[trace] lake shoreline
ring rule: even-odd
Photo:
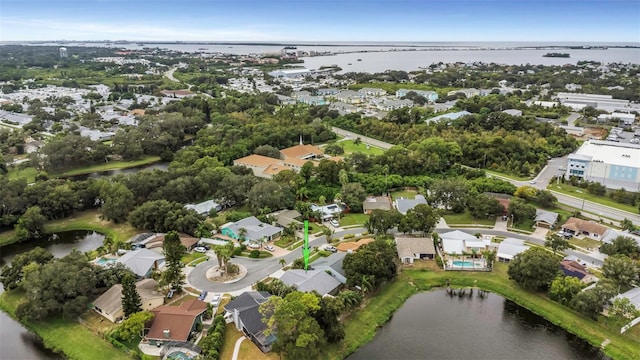
[[[345,326],[345,337],[342,348],[338,345],[332,345],[327,354],[329,358],[345,358],[373,339],[378,330],[385,325],[410,296],[416,293],[445,288],[448,279],[452,287],[460,288],[471,287],[492,292],[505,298],[541,317],[569,333],[578,337],[593,346],[612,359],[632,359],[635,354],[640,353],[640,344],[607,329],[599,323],[584,317],[574,311],[537,294],[526,292],[510,282],[506,276],[506,264],[497,264],[505,274],[485,273],[467,273],[436,271],[405,270],[392,282],[386,285],[377,295],[370,299],[366,307],[350,316]],[[389,297],[402,298],[402,301],[385,301]],[[601,345],[607,339],[612,341],[602,349]],[[378,317],[372,314],[382,309]]]

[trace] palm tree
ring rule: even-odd
[[[482,254],[485,259],[485,263],[486,267],[491,268],[492,268],[492,266],[496,256],[496,251],[494,250],[485,250],[481,252]]]
[[[307,199],[308,199],[310,192],[308,188],[304,187],[300,187],[296,192],[296,198],[301,201]]]
[[[360,293],[350,290],[344,290],[339,293],[338,297],[342,303],[346,310],[347,309],[352,309],[356,307],[361,303],[362,299],[362,297]]]
[[[366,275],[362,275],[360,287],[363,294],[364,296],[364,294],[373,290],[373,284],[372,280],[373,276]]]
[[[284,269],[284,267],[286,264],[286,260],[283,258],[282,257],[279,261],[279,263]]]
[[[238,230],[238,239],[241,243],[242,242],[246,240],[245,237],[247,233],[247,229],[243,227]]]
[[[225,245],[218,245],[214,247],[214,251],[216,255],[220,268],[226,270],[228,262],[234,252],[234,248],[233,243],[229,242]]]

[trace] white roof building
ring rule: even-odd
[[[640,191],[640,145],[607,141],[594,140],[590,140],[583,143],[581,147],[575,152],[569,155],[568,160],[568,164],[565,176],[568,178],[572,176],[578,177],[586,180],[598,182],[609,188],[615,189],[624,188],[631,191]]]
[[[507,238],[502,241],[498,247],[497,253],[497,257],[498,261],[503,261],[507,262],[513,260],[514,256],[525,251],[529,249],[529,246],[525,245],[523,240],[512,238]]]
[[[478,251],[486,249],[486,247],[490,245],[490,239],[479,239],[472,235],[459,230],[455,230],[447,233],[440,234],[443,249],[446,254],[461,254],[464,252],[470,252],[474,250]]]

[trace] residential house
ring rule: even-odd
[[[484,89],[466,88],[468,89],[464,89],[454,90],[447,93],[448,96],[454,96],[460,93],[465,94],[466,98],[470,98],[476,96],[485,96],[490,94],[492,90],[488,89]]]
[[[414,199],[401,198],[397,198],[394,202],[395,207],[401,214],[406,215],[407,211],[412,209],[416,206],[420,204],[428,204],[425,198],[423,195],[417,194]]]
[[[284,228],[288,227],[292,224],[295,224],[296,228],[301,228],[303,224],[300,220],[296,220],[302,216],[298,211],[294,210],[285,210],[271,214],[276,217],[276,223],[280,226]]]
[[[337,250],[343,252],[350,253],[358,250],[360,247],[375,241],[374,239],[370,238],[364,238],[357,241],[342,242],[336,246]]]
[[[94,311],[114,323],[124,319],[124,311],[122,305],[123,288],[121,284],[115,284],[104,293],[97,298],[92,304]],[[153,279],[144,279],[136,282],[136,289],[141,299],[141,306],[143,311],[150,311],[164,304],[164,295],[157,291],[158,283]]]
[[[321,96],[329,96],[338,94],[339,90],[336,88],[321,88],[316,90],[316,95]]]
[[[355,91],[349,90],[344,90],[332,96],[340,102],[343,102],[349,104],[358,104],[362,102],[363,100],[363,95]]]
[[[536,216],[534,220],[537,227],[554,228],[560,214],[554,212],[537,209],[536,212]]]
[[[336,295],[343,283],[341,282],[330,274],[322,270],[314,270],[292,269],[284,272],[280,279],[284,284],[291,286],[295,286],[298,291],[305,292],[310,292],[315,291],[322,296],[327,295]]]
[[[524,240],[512,238],[507,238],[500,242],[497,250],[496,257],[499,262],[509,262],[517,255],[529,249],[529,246],[524,244]]]
[[[319,106],[326,105],[327,103],[325,99],[321,96],[298,96],[296,100],[301,103],[314,106]]]
[[[161,233],[157,233],[144,239],[141,241],[135,243],[135,248],[142,248],[151,249],[158,248],[162,249],[164,241],[165,234]],[[182,245],[189,251],[195,247],[199,241],[199,239],[186,234],[179,234],[179,238]]]
[[[640,287],[635,287],[622,294],[618,294],[614,299],[619,298],[626,298],[634,305],[637,310],[640,310]]]
[[[608,228],[604,226],[594,222],[581,219],[573,217],[571,217],[562,226],[562,230],[571,234],[574,234],[575,236],[582,235],[599,240],[603,237]]]
[[[474,236],[456,229],[455,231],[440,234],[443,251],[447,254],[460,255],[465,253],[470,254],[474,252],[479,252],[486,249],[490,244],[491,246],[490,240],[479,239]]]
[[[310,205],[311,210],[315,213],[320,217],[322,221],[327,221],[332,219],[336,217],[341,213],[342,213],[343,209],[339,204],[333,203],[335,204],[330,204],[322,206],[319,206],[315,204]]]
[[[281,105],[294,105],[296,102],[297,101],[293,98],[288,96],[277,94],[276,94],[278,101]]]
[[[161,91],[162,95],[166,97],[181,98],[192,96],[194,95],[194,93],[187,89],[183,89],[185,90],[163,90]]]
[[[632,239],[640,246],[640,231],[629,232],[629,230],[619,231],[612,229],[608,229],[603,236],[601,240],[604,243],[612,243],[616,238],[621,236],[628,237]]]
[[[217,212],[221,211],[224,207],[213,200],[208,200],[197,204],[186,204],[184,207],[187,209],[193,209],[197,213],[204,216],[208,216],[212,209]]]
[[[163,305],[152,310],[154,317],[153,322],[148,332],[145,337],[151,345],[160,345],[171,342],[185,342],[189,341],[196,330],[197,324],[202,322],[202,317],[207,308],[207,303],[196,299],[191,299],[184,302],[179,306],[171,306]]]
[[[274,175],[283,170],[287,170],[287,169],[282,162],[282,160],[264,156],[260,155],[253,154],[239,159],[234,160],[234,166],[244,166],[252,170],[255,176],[260,177],[270,178]]]
[[[388,93],[384,90],[379,88],[363,88],[359,90],[358,89],[358,93],[363,95],[365,97],[373,97],[384,96]]]
[[[275,240],[280,235],[283,229],[279,227],[264,223],[263,223],[254,216],[252,216],[235,222],[229,222],[221,227],[221,233],[234,239],[242,241],[258,242]],[[243,233],[244,231],[244,235],[240,235]]]
[[[470,115],[471,115],[471,113],[467,111],[459,111],[461,112],[457,112],[444,114],[430,118],[424,121],[428,123],[442,120],[446,120],[450,121],[451,120],[455,120],[463,116]]]
[[[435,102],[438,98],[438,93],[434,91],[415,90],[411,89],[400,89],[396,91],[395,96],[399,99],[404,97],[410,92],[414,92],[420,96],[424,97],[426,99],[431,103]]]
[[[512,116],[522,116],[523,114],[522,110],[514,109],[507,109],[502,111],[502,112],[508,114]]]
[[[145,248],[134,250],[128,252],[116,260],[117,262],[122,264],[130,270],[137,276],[141,278],[145,278],[150,277],[152,272],[160,268],[164,262],[164,256]]]
[[[335,110],[337,111],[342,115],[358,112],[360,110],[357,106],[341,102],[334,102],[329,105],[329,109],[331,110]]]
[[[371,214],[372,211],[376,209],[381,210],[392,210],[392,204],[391,199],[387,196],[377,196],[375,197],[367,197],[363,203],[363,212],[366,214]]]
[[[413,264],[415,259],[423,260],[427,259],[432,260],[435,258],[436,251],[435,250],[433,239],[425,237],[415,237],[407,235],[396,235],[395,239],[398,256],[403,264]]]
[[[394,100],[387,100],[385,99],[376,105],[377,109],[385,111],[391,111],[397,109],[399,109],[405,107],[412,107],[413,105],[413,101],[408,99]]]
[[[313,269],[330,273],[331,275],[343,284],[346,284],[346,274],[343,268],[343,262],[347,252],[336,252],[325,258],[321,257],[321,258],[313,262]]]
[[[576,261],[572,260],[562,260],[560,263],[560,269],[565,276],[569,276],[578,278],[582,282],[586,284],[591,283],[597,281],[597,278],[588,272],[586,267]]]
[[[582,85],[578,84],[570,83],[571,84],[566,84],[565,87],[568,91],[575,91],[580,90],[582,89]]]
[[[225,314],[225,318],[231,319],[235,325],[237,330],[242,331],[262,352],[269,352],[273,343],[277,339],[273,334],[265,335],[266,325],[262,320],[263,316],[259,311],[260,305],[267,301],[272,295],[266,292],[249,291],[241,294],[224,306]]]
[[[301,91],[294,91],[291,93],[291,97],[297,100],[298,98],[303,97],[307,97],[312,95],[309,91],[303,90],[299,90]]]

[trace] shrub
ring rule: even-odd
[[[254,250],[250,252],[249,257],[252,258],[259,258],[260,256],[260,251],[258,250]]]
[[[353,234],[347,234],[343,237],[345,240],[353,238],[356,236]]]

